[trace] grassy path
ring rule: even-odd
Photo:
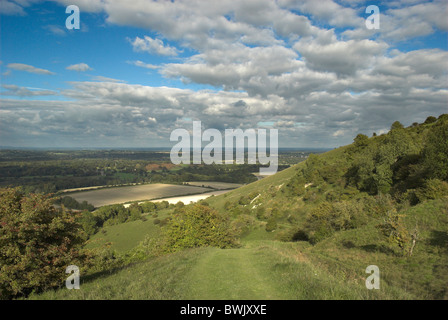
[[[269,274],[269,269],[262,263],[261,257],[255,249],[247,248],[241,248],[237,249],[210,249],[202,255],[195,266],[190,273],[190,281],[191,299],[239,299],[243,300],[248,299],[281,299],[286,298]]]

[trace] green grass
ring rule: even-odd
[[[110,248],[119,252],[123,253],[133,248],[143,241],[146,235],[150,235],[154,237],[158,236],[160,232],[160,226],[153,223],[155,219],[161,220],[168,216],[168,210],[162,210],[157,212],[157,218],[153,218],[151,214],[145,215],[146,221],[139,220],[110,226],[103,227],[100,231],[91,237],[86,248],[91,249],[101,247],[110,244]]]
[[[376,227],[379,221],[373,221],[364,227],[335,233],[332,237],[324,240],[306,250],[306,254],[310,257],[314,264],[318,264],[330,274],[340,274],[350,278],[359,270],[364,269],[369,265],[376,265],[380,268],[382,282],[387,285],[388,290],[396,292],[398,300],[408,297],[416,299],[448,299],[448,198],[422,203],[403,212],[406,224],[411,231],[416,225],[419,233],[413,255],[409,256],[394,244],[388,242]]]
[[[238,300],[315,299],[391,299],[407,296],[398,290],[375,290],[367,290],[364,284],[364,270],[358,270],[358,280],[348,279],[339,274],[330,274],[318,264],[313,263],[305,253],[307,245],[300,243],[284,243],[276,241],[264,240],[247,242],[245,247],[234,249],[201,248],[185,250],[153,259],[117,270],[110,274],[106,273],[81,277],[81,290],[69,290],[64,288],[30,296],[30,299],[180,299],[234,299]]]
[[[65,288],[48,291],[38,295],[36,294],[30,296],[29,299],[36,300],[142,300],[150,299],[159,300],[171,300],[182,299],[188,296],[189,289],[187,276],[199,257],[200,257],[207,249],[202,249],[187,250],[157,258],[144,262],[132,265],[118,270],[114,270],[111,274],[106,273],[83,277],[81,274],[81,282],[79,290],[69,290]]]
[[[280,186],[284,183],[288,181],[295,172],[303,163],[303,162],[295,166],[286,169],[281,171],[274,175],[268,176],[262,179],[249,184],[243,186],[219,196],[211,197],[206,200],[209,204],[221,212],[224,212],[224,206],[227,201],[232,202],[237,202],[239,198],[243,195],[249,194],[253,192],[261,193],[269,189],[281,187]]]

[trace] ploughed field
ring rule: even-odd
[[[141,185],[120,187],[106,188],[72,193],[69,195],[79,202],[86,201],[96,207],[100,207],[106,205],[116,204],[144,200],[148,200],[171,197],[194,194],[198,194],[211,191],[208,188],[197,186],[162,184],[147,184],[145,185]]]

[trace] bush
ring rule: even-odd
[[[448,195],[448,183],[444,181],[442,181],[438,179],[431,179],[426,181],[424,186],[420,188],[415,191],[415,194],[419,201],[420,202],[422,202],[426,200],[432,200],[436,199],[441,198]]]
[[[274,218],[273,216],[269,218],[265,227],[265,229],[267,232],[271,232],[277,229],[277,223],[275,217]]]
[[[169,221],[163,232],[163,237],[166,242],[166,252],[174,252],[186,248],[205,246],[211,246],[223,248],[232,247],[237,244],[237,240],[235,234],[231,231],[230,224],[228,217],[221,215],[215,210],[209,207],[198,204],[195,204],[184,208]]]
[[[236,219],[234,219],[231,223],[232,228],[235,232],[237,234],[244,234],[251,230],[254,226],[256,222],[254,221],[257,220],[253,216],[245,214],[240,214],[242,215],[238,215]]]
[[[53,204],[54,200],[48,196],[33,194],[25,197],[18,188],[12,189],[0,189],[0,299],[29,294],[32,291],[39,291],[60,286],[67,277],[65,270],[70,265],[83,265],[84,257],[80,247],[85,243],[86,236],[76,219],[77,215],[56,210]]]
[[[311,210],[306,219],[303,232],[307,235],[300,238],[309,238],[311,243],[316,243],[332,235],[335,231],[346,230],[359,227],[367,223],[368,219],[365,208],[364,203],[354,200],[350,201],[343,201],[334,203],[324,202]]]

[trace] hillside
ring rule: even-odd
[[[219,196],[210,197],[199,205],[179,206],[163,213],[169,217],[167,224],[155,232],[148,228],[148,221],[134,221],[136,232],[145,233],[146,239],[132,249],[118,245],[122,241],[127,241],[128,223],[115,225],[111,249],[122,250],[113,257],[121,263],[112,264],[83,278],[81,291],[61,289],[30,296],[39,299],[448,299],[448,114],[438,118],[430,117],[424,123],[405,128],[398,122],[393,123],[389,133],[371,137],[360,134],[354,139],[354,143],[317,156],[311,155],[308,160],[277,173]],[[380,290],[366,290],[366,267],[376,264],[380,271]]]

